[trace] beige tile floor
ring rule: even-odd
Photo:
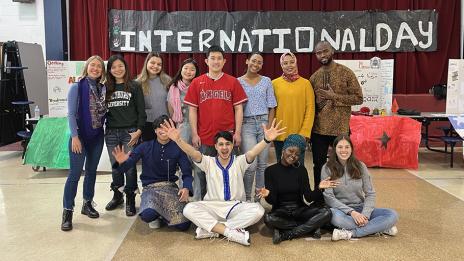
[[[105,205],[112,195],[108,188],[112,176],[108,173],[99,173],[97,179],[95,200],[101,215],[100,219],[91,219],[79,213],[82,199],[82,178],[76,199],[76,210],[73,221],[74,229],[70,232],[64,232],[60,231],[62,193],[67,171],[61,170],[48,170],[44,172],[33,172],[30,166],[25,166],[21,164],[20,152],[0,152],[0,260],[110,260],[114,255],[135,219],[126,217],[122,208],[111,212],[104,211]],[[442,154],[421,150],[419,157],[420,161],[420,169],[408,172],[421,178],[459,198],[464,201],[464,163],[462,157],[462,150],[455,154],[456,161],[454,169],[449,168],[449,158]],[[311,166],[310,154],[306,156],[306,166]]]

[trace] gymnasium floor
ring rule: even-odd
[[[250,229],[252,244],[250,248],[222,240],[193,240],[194,230],[178,232],[163,228],[154,231],[136,217],[126,218],[123,209],[107,212],[103,208],[113,194],[109,191],[110,173],[99,173],[97,178],[95,202],[101,215],[99,219],[92,219],[80,214],[82,198],[82,178],[79,188],[73,221],[74,229],[70,232],[62,232],[60,228],[62,208],[62,193],[68,171],[60,170],[48,170],[44,172],[33,172],[30,166],[21,165],[21,153],[17,151],[0,151],[0,260],[156,260],[249,260],[253,259],[278,260],[308,260],[312,258],[331,260],[339,259],[366,260],[461,260],[464,253],[464,165],[461,148],[455,155],[455,166],[451,170],[447,155],[421,150],[419,157],[419,170],[384,169],[370,168],[377,194],[377,207],[392,207],[400,213],[399,234],[395,237],[380,237],[376,236],[351,241],[331,242],[328,234],[324,234],[322,240],[317,241],[303,238],[272,246],[270,231],[260,222]],[[306,166],[312,166],[310,153],[306,153]],[[275,162],[275,157],[271,148],[270,162]]]

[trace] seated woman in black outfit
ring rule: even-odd
[[[268,203],[272,205],[272,211],[264,216],[264,221],[267,226],[274,230],[273,239],[273,243],[277,244],[284,240],[289,240],[314,232],[324,225],[330,223],[331,217],[331,211],[325,206],[321,189],[338,186],[338,182],[327,179],[320,182],[319,187],[315,186],[315,190],[311,191],[307,170],[298,160],[301,152],[305,149],[305,138],[297,134],[290,134],[284,142],[281,159],[275,164],[266,168],[265,173],[265,188],[261,189],[258,196],[263,197]],[[303,201],[303,195],[306,202],[311,203],[309,206]]]

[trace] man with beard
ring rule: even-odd
[[[207,182],[207,192],[203,200],[189,203],[185,207],[183,212],[184,216],[198,226],[195,237],[197,239],[218,237],[220,234],[225,236],[228,240],[247,246],[251,245],[249,232],[244,229],[258,222],[264,214],[264,208],[258,203],[253,203],[245,202],[245,193],[243,179],[243,175],[246,170],[253,162],[256,157],[266,148],[267,144],[274,140],[278,136],[284,133],[284,128],[279,128],[280,122],[276,124],[275,118],[269,128],[263,124],[264,134],[263,140],[257,144],[250,150],[244,154],[239,156],[232,155],[233,147],[233,135],[227,131],[220,131],[214,137],[217,156],[215,157],[208,156],[201,153],[183,140],[180,136],[179,130],[175,128],[172,121],[163,123],[163,130],[193,161],[205,174]]]
[[[327,41],[320,41],[315,48],[315,53],[318,60],[322,66],[309,78],[315,92],[316,102],[316,112],[314,124],[312,130],[311,139],[314,169],[314,178],[315,184],[319,184],[321,180],[321,172],[322,166],[326,163],[328,149],[339,134],[349,134],[349,125],[351,110],[351,106],[362,104],[363,100],[362,90],[356,77],[352,70],[345,66],[337,63],[333,61],[334,49]]]

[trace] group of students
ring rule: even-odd
[[[394,210],[375,208],[375,192],[366,166],[354,157],[352,144],[348,135],[351,106],[362,103],[362,92],[353,71],[332,61],[334,50],[327,41],[316,44],[315,53],[322,66],[307,80],[299,75],[296,57],[293,53],[284,53],[280,59],[283,75],[273,80],[259,74],[263,64],[263,58],[258,52],[247,55],[247,72],[238,79],[222,72],[225,61],[223,49],[215,45],[209,48],[205,61],[209,71],[201,76],[196,61],[190,58],[184,61],[172,80],[164,71],[162,58],[153,52],[147,56],[142,71],[136,80],[131,80],[127,65],[122,56],[114,55],[108,59],[106,70],[102,59],[97,56],[90,57],[85,64],[82,78],[71,86],[68,96],[68,116],[71,135],[69,144],[70,170],[64,189],[62,231],[72,230],[72,218],[78,182],[85,162],[82,214],[98,219],[99,215],[93,204],[96,171],[105,139],[113,169],[111,187],[114,196],[105,208],[109,211],[123,205],[126,195],[126,216],[136,215],[135,196],[138,192],[136,164],[142,158],[140,218],[152,228],[157,228],[164,224],[183,230],[188,229],[192,221],[197,227],[195,238],[212,238],[222,235],[232,241],[250,246],[250,235],[246,228],[256,223],[264,216],[264,223],[273,230],[273,244],[305,235],[320,236],[320,228],[331,223],[335,226],[332,236],[333,240],[348,239],[378,233],[395,235],[398,216]],[[312,145],[315,187],[311,191],[307,171],[304,165],[304,155],[308,140]],[[268,148],[273,141],[278,163],[268,167]],[[273,207],[267,215],[259,202],[263,198]],[[329,146],[333,146],[327,163]],[[189,196],[193,198],[193,202],[188,202]]]

